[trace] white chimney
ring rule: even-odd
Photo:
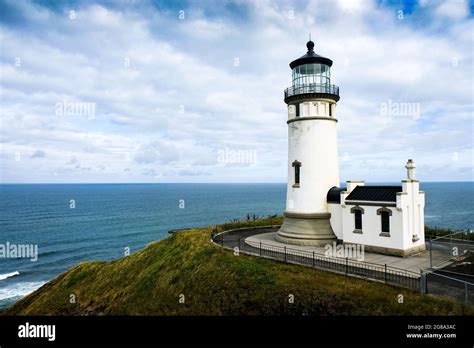
[[[415,163],[412,159],[408,159],[407,163],[405,167],[407,170],[407,179],[412,181],[416,181],[416,178],[415,173],[416,167]]]
[[[357,186],[364,186],[365,184],[366,183],[362,180],[352,180],[350,181],[346,181],[346,191],[347,193],[351,193],[353,189]]]

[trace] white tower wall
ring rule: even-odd
[[[337,121],[335,117],[327,114],[316,113],[316,108],[306,108],[300,117],[290,118],[288,125],[288,181],[286,210],[290,212],[303,213],[319,213],[328,212],[327,193],[334,186],[339,186],[338,150],[337,145]],[[295,180],[294,160],[301,163],[300,176],[300,184],[296,187]],[[328,101],[315,99],[303,104],[312,104],[329,105]],[[321,106],[317,109],[321,110]],[[328,109],[328,106],[323,109]]]

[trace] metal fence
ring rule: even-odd
[[[466,231],[456,231],[452,233],[434,238],[430,238],[428,242],[428,246],[430,258],[430,267],[431,269],[445,266],[448,262],[458,259],[458,258],[474,252],[474,245],[473,234]]]
[[[244,241],[245,237],[254,233],[255,229],[243,229],[214,234],[213,241],[228,249],[233,249],[236,247],[241,252],[305,266],[330,271],[347,275],[382,281],[389,284],[410,288],[418,291],[420,287],[420,275],[414,272],[385,265],[382,265],[345,258],[330,257],[319,253],[301,250],[285,246],[277,246],[259,242]],[[271,229],[269,225],[267,229]]]
[[[474,283],[440,273],[442,271],[433,271],[421,270],[420,289],[422,294],[432,294],[444,296],[456,299],[456,300],[466,302],[464,303],[474,305]]]
[[[362,278],[380,281],[390,284],[404,287],[419,291],[423,294],[434,294],[449,297],[470,304],[474,304],[474,283],[470,274],[456,274],[445,269],[429,269],[421,270],[420,274],[391,266],[371,263],[347,258],[340,258],[328,256],[312,251],[306,251],[285,246],[280,246],[259,242],[244,240],[248,237],[257,234],[275,232],[279,227],[278,225],[258,226],[253,225],[235,229],[227,230],[220,232],[218,228],[214,229],[211,236],[214,242],[229,250],[233,250],[237,247],[240,252],[304,266]],[[473,252],[474,241],[467,239],[457,238],[453,235],[434,238],[431,244],[438,243],[447,247],[450,251],[453,246],[468,246],[467,253]],[[446,260],[454,259],[451,253],[446,253]]]

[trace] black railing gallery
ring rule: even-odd
[[[331,94],[339,96],[339,87],[335,85],[329,84],[304,84],[306,85],[295,86],[289,87],[285,89],[284,95],[285,99],[292,96],[302,94],[314,93],[318,93]]]

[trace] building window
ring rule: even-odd
[[[300,176],[301,166],[301,162],[300,162],[296,160],[292,163],[292,165],[294,168],[294,183],[293,187],[300,187]]]
[[[295,104],[296,112],[296,117],[299,117],[300,115],[300,104]]]
[[[355,214],[354,215],[354,233],[362,233],[362,214],[364,214],[364,212],[363,208],[357,206],[352,208],[351,209],[351,213]]]
[[[381,212],[381,220],[382,232],[390,233],[389,216],[388,212],[384,211],[385,212]]]
[[[329,105],[329,116],[331,116],[332,118],[332,113],[333,105],[331,102]]]
[[[390,216],[392,215],[392,211],[389,209],[385,207],[377,209],[377,215],[381,215],[381,231],[380,236],[390,237]]]
[[[362,214],[360,210],[356,210],[354,213],[355,221],[355,229],[362,230]]]

